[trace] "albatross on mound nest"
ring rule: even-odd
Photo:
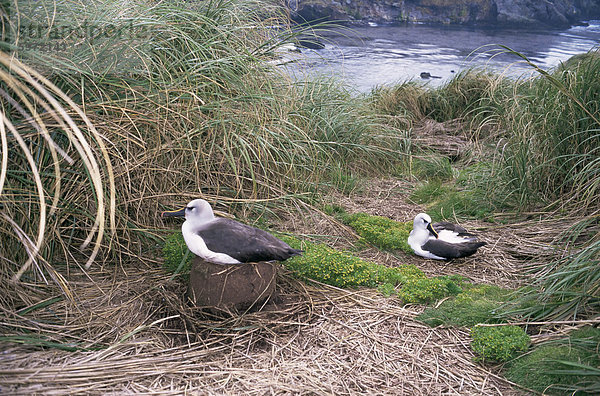
[[[462,227],[448,222],[442,222],[431,225],[431,217],[424,213],[420,213],[414,218],[413,229],[410,233],[408,243],[416,254],[423,257],[440,260],[445,260],[469,256],[475,253],[478,248],[486,244],[486,242],[477,241],[477,237]]]
[[[282,261],[294,256],[301,255],[302,251],[292,248],[286,243],[264,231],[227,218],[216,218],[209,203],[202,199],[194,199],[184,208],[174,211],[167,211],[162,213],[162,217],[185,217],[185,221],[182,226],[182,233],[187,246],[190,251],[204,260],[218,264],[237,264],[250,262],[271,261]]]

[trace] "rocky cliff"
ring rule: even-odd
[[[375,22],[380,23],[407,22],[419,22],[457,24],[542,25],[557,27],[572,25],[582,20],[600,16],[600,0],[287,0],[294,18],[301,21],[334,20],[350,22]]]

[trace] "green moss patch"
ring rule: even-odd
[[[437,307],[432,307],[428,308],[416,318],[433,327],[441,325],[472,327],[481,323],[498,323],[500,320],[496,318],[496,312],[500,305],[506,302],[511,292],[496,286],[486,285],[465,285],[462,291],[454,298],[445,301]]]
[[[412,255],[412,250],[408,244],[407,239],[412,228],[412,222],[398,222],[388,218],[380,216],[373,216],[363,213],[357,213],[355,214],[347,214],[342,216],[343,222],[351,227],[367,242],[381,249],[388,250],[402,250]]]
[[[450,295],[456,295],[461,291],[462,277],[440,277],[428,278],[420,269],[413,265],[403,265],[391,268],[361,259],[348,252],[339,251],[324,244],[303,241],[291,236],[278,235],[292,247],[303,250],[303,254],[284,261],[284,265],[299,277],[311,279],[334,286],[342,288],[368,287],[377,288],[386,296],[396,296],[406,303],[429,303]],[[176,232],[167,238],[163,249],[164,261],[164,267],[168,272],[179,275],[184,280],[188,280],[192,255],[188,250],[181,232]]]
[[[181,232],[180,231],[174,233],[166,238],[164,247],[163,248],[163,255],[164,259],[163,266],[167,272],[180,276],[183,280],[187,281],[189,277],[191,262],[193,255],[188,249]]]
[[[507,326],[488,327],[484,326],[475,326],[471,331],[471,335],[472,339],[471,346],[474,352],[478,354],[484,361],[501,362],[506,362],[527,351],[530,342],[530,338],[522,328],[518,326],[507,325]]]
[[[347,252],[338,251],[323,244],[317,244],[309,242],[300,242],[291,238],[284,238],[290,245],[304,250],[303,255],[292,258],[284,262],[286,266],[300,277],[312,279],[341,288],[356,287],[375,287],[386,296],[396,295],[406,303],[428,303],[450,295],[458,294],[461,290],[460,285],[463,279],[459,277],[443,277],[427,278],[425,274],[414,265],[405,265],[391,268],[363,260]]]
[[[457,284],[457,280],[451,277],[443,277],[425,278],[414,278],[407,281],[399,291],[398,295],[403,302],[408,303],[430,303],[450,295],[458,294],[461,290],[460,286]]]
[[[380,270],[376,264],[365,261],[346,252],[338,251],[323,244],[316,244],[309,242],[302,242],[300,246],[288,240],[291,245],[304,250],[302,256],[293,257],[284,262],[286,266],[301,277],[312,279],[341,288],[364,286],[374,287],[377,283]]]

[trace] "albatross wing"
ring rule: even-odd
[[[449,259],[471,256],[476,252],[479,247],[484,246],[487,242],[474,242],[470,241],[458,243],[447,242],[439,239],[430,239],[422,246],[422,250],[429,252],[434,255],[442,258]]]
[[[224,218],[217,218],[199,229],[197,232],[205,242],[209,250],[220,253],[224,253],[243,263],[248,262],[270,261],[274,260],[281,261],[285,260],[293,256],[300,255],[303,251],[292,248],[286,243],[263,230],[243,224],[233,220]]]

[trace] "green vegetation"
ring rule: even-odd
[[[600,274],[598,270],[600,246],[600,241],[583,248],[577,252],[549,263],[544,268],[536,267],[533,274],[542,273],[532,282],[537,288],[523,289],[519,299],[526,304],[520,309],[514,309],[508,314],[522,316],[536,320],[563,320],[575,317],[581,318],[596,313],[600,310],[600,298],[598,294],[600,290]],[[552,271],[546,272],[550,267]]]
[[[558,204],[562,197],[570,197],[571,204],[582,210],[594,209],[600,197],[600,186],[597,182],[599,136],[598,131],[600,127],[597,97],[600,91],[600,83],[596,77],[600,69],[600,60],[598,56],[589,56],[569,67],[550,73],[537,69],[543,77],[532,80],[519,87],[519,94],[502,97],[504,104],[503,124],[507,130],[508,141],[499,164],[497,180],[503,184],[505,193],[510,194],[516,204],[523,206],[543,203]]]
[[[427,208],[427,213],[436,221],[455,216],[462,218],[476,218],[489,220],[493,217],[492,212],[493,207],[484,199],[482,190],[478,189],[472,190],[458,190],[455,185],[443,184],[436,180],[418,186],[411,195],[411,199],[417,203],[425,204]]]
[[[542,392],[559,395],[576,393],[577,394],[597,394],[600,389],[600,359],[597,351],[600,346],[600,329],[588,327],[572,332],[568,339],[558,342],[546,343],[537,347],[531,352],[511,362],[506,373],[508,379],[526,387]]]
[[[398,295],[401,300],[406,303],[432,303],[444,297],[458,294],[461,290],[460,286],[461,280],[460,278],[440,276],[442,277],[424,278],[414,278],[407,280],[407,281],[398,292]]]
[[[188,249],[184,239],[182,233],[179,231],[174,233],[165,239],[163,250],[162,249],[164,259],[163,266],[165,270],[171,273],[175,276],[181,276],[183,280],[188,281],[190,269],[192,259],[194,256]]]
[[[459,277],[437,277],[429,278],[419,269],[413,265],[403,265],[391,268],[378,264],[363,260],[347,252],[339,251],[324,244],[320,244],[299,240],[294,237],[286,236],[279,236],[293,247],[304,250],[302,256],[293,257],[284,262],[285,266],[301,278],[312,279],[323,283],[342,288],[370,287],[377,288],[386,296],[396,295],[405,303],[430,303],[447,296],[460,293],[463,280]],[[180,232],[176,232],[167,238],[163,248],[164,268],[169,272],[179,276],[186,282],[188,278],[192,255],[188,250]]]
[[[599,394],[598,329],[586,328],[572,332],[568,338],[534,347],[523,357],[530,341],[522,328],[511,326],[476,326],[514,319],[547,321],[597,318],[600,313],[600,249],[598,215],[600,211],[600,58],[598,49],[572,59],[554,71],[541,70],[521,55],[505,49],[531,65],[540,76],[526,80],[513,80],[474,70],[464,72],[435,90],[415,81],[378,89],[361,98],[335,80],[317,79],[298,83],[272,65],[280,45],[295,41],[304,31],[317,31],[328,26],[290,27],[287,12],[273,3],[228,1],[193,2],[175,1],[151,3],[140,1],[48,2],[22,2],[18,18],[3,19],[0,59],[2,108],[0,180],[0,284],[4,341],[71,352],[85,349],[94,332],[62,335],[57,324],[74,316],[67,308],[60,312],[54,305],[85,301],[69,287],[73,273],[97,264],[118,266],[133,262],[155,262],[158,246],[163,246],[164,269],[185,281],[191,257],[179,232],[166,235],[156,212],[199,195],[244,213],[265,215],[256,221],[265,226],[272,208],[291,213],[303,200],[316,205],[330,188],[346,194],[368,188],[362,177],[396,176],[420,182],[410,197],[438,220],[453,216],[493,220],[496,212],[533,213],[543,221],[560,215],[571,228],[542,242],[545,257],[530,264],[529,285],[513,293],[489,286],[473,285],[458,277],[428,277],[412,264],[389,268],[321,244],[289,239],[306,253],[284,263],[297,276],[344,288],[370,287],[406,303],[430,303],[450,296],[436,308],[428,307],[419,319],[430,325],[471,326],[474,350],[487,362],[506,362],[508,378],[529,388],[565,394],[577,391]],[[384,217],[348,213],[333,204],[324,210],[353,228],[363,241],[384,250],[413,254],[406,241],[413,222],[401,223]],[[469,151],[462,157],[444,155],[411,136],[415,127],[428,119],[456,125],[456,133],[470,142]],[[57,28],[83,26],[102,27],[105,36],[57,35]],[[18,39],[16,22],[41,28],[33,43]],[[23,326],[23,315],[40,315],[40,319]],[[41,51],[47,44],[61,50]],[[502,313],[501,306],[514,307]]]
[[[517,326],[484,327],[479,324],[497,324],[503,322],[500,312],[500,307],[508,301],[511,295],[511,291],[490,285],[482,285],[464,284],[461,291],[453,298],[448,299],[435,307],[429,307],[416,318],[431,326],[449,326],[470,327],[472,340],[471,345],[474,352],[486,362],[506,362],[520,354],[526,352],[529,344],[529,338],[523,329]]]
[[[364,287],[375,287],[387,296],[396,295],[405,303],[428,303],[460,292],[462,281],[461,277],[439,277],[427,278],[423,272],[413,265],[403,265],[392,268],[363,260],[346,252],[341,252],[322,244],[317,244],[305,241],[301,242],[292,238],[284,238],[291,246],[305,250],[303,256],[293,257],[285,262],[286,267],[302,278],[308,278],[341,288]]]
[[[599,88],[597,76],[600,70],[599,50],[595,49],[586,54],[576,57],[554,71],[543,71],[525,59],[538,73],[540,77],[516,82],[492,76],[485,76],[469,73],[430,93],[411,83],[378,93],[374,106],[386,114],[408,114],[412,119],[410,125],[429,115],[441,122],[457,117],[468,123],[467,135],[481,145],[484,162],[450,163],[460,174],[455,180],[436,177],[436,171],[416,172],[422,183],[410,196],[414,201],[425,205],[434,219],[439,220],[451,216],[493,219],[496,211],[546,210],[545,218],[550,218],[560,210],[562,215],[576,220],[568,231],[555,239],[556,246],[570,246],[570,251],[567,255],[557,253],[555,259],[544,260],[532,266],[528,276],[532,281],[528,286],[518,290],[507,300],[469,299],[466,294],[445,302],[436,310],[429,309],[420,317],[432,325],[442,324],[472,326],[479,322],[502,321],[509,319],[540,321],[595,318],[600,312],[600,291],[598,274],[599,252],[597,218],[599,197],[598,158],[600,119],[597,97]],[[576,382],[597,371],[597,365],[580,369],[583,374]],[[565,385],[561,391],[569,392],[579,388]],[[503,138],[503,147],[491,146]],[[593,346],[587,345],[583,350],[594,351]],[[568,370],[564,365],[560,371],[565,375]],[[570,372],[577,372],[576,366],[570,366]],[[523,56],[505,49],[517,57]],[[532,357],[531,367],[537,366]],[[485,145],[489,135],[491,144]],[[544,381],[546,387],[553,381]],[[540,390],[544,387],[530,387]]]
[[[506,82],[500,79],[492,73],[474,70],[468,70],[460,73],[443,87],[432,92],[427,107],[427,114],[430,114],[432,118],[440,122],[459,118],[463,118],[480,123],[485,122],[488,117],[496,112],[496,106],[494,102],[494,94],[500,89],[504,89]]]
[[[412,250],[408,244],[407,239],[412,228],[412,222],[399,222],[380,216],[373,216],[363,213],[356,213],[354,214],[344,214],[341,216],[343,221],[355,230],[365,241],[382,249],[387,250],[401,250],[410,254]]]
[[[375,287],[383,275],[382,271],[385,267],[369,262],[365,261],[346,252],[341,252],[322,244],[317,244],[309,242],[303,242],[300,244],[291,242],[291,247],[300,248],[305,251],[301,256],[291,258],[285,262],[286,267],[292,270],[300,277],[312,279],[341,288],[364,286]]]
[[[482,323],[498,323],[501,321],[498,317],[500,306],[507,301],[511,293],[510,291],[494,286],[488,285],[477,285],[465,284],[461,292],[454,298],[446,300],[438,306],[434,307],[429,307],[417,318],[432,327],[441,325],[450,326],[459,326],[472,327]]]
[[[520,326],[498,326],[494,327],[476,326],[471,330],[471,335],[472,339],[471,346],[478,355],[486,361],[499,362],[506,362],[527,351],[530,341],[529,337]]]
[[[447,157],[432,155],[419,158],[413,158],[411,165],[410,172],[415,177],[420,180],[435,181],[443,182],[452,179],[454,175],[450,160]]]
[[[471,122],[476,132],[480,131],[479,126],[487,124],[503,110],[502,105],[497,99],[498,94],[509,94],[513,84],[508,80],[501,79],[496,75],[486,72],[474,70],[468,70],[460,73],[445,85],[436,89],[431,89],[421,83],[410,81],[388,88],[380,88],[373,92],[371,99],[371,106],[377,113],[404,118],[404,122],[410,124],[415,121],[430,117],[440,122],[458,119],[466,119]]]
[[[3,206],[10,219],[0,218],[0,256],[15,258],[1,261],[3,273],[18,277],[53,279],[57,285],[66,286],[55,268],[79,265],[82,251],[90,265],[97,256],[109,260],[139,259],[137,251],[153,256],[154,252],[136,246],[156,246],[158,229],[164,227],[155,214],[172,205],[174,196],[180,203],[200,194],[222,204],[223,198],[268,199],[272,206],[290,200],[317,199],[315,192],[327,188],[354,189],[360,172],[376,173],[392,167],[398,153],[405,151],[399,130],[384,123],[344,87],[331,79],[298,83],[271,64],[280,45],[294,41],[305,30],[318,32],[323,26],[283,28],[289,24],[285,10],[271,3],[226,1],[208,2],[169,1],[152,4],[141,1],[122,3],[100,0],[89,3],[49,3],[54,12],[49,25],[43,8],[34,2],[22,2],[20,23],[42,29],[35,35],[41,46],[12,48],[21,61],[45,71],[45,78],[32,69],[23,70],[9,55],[2,55],[6,94],[14,100],[4,108],[9,122],[23,132],[1,129],[4,151],[15,146],[15,156],[4,156],[0,177]],[[64,27],[96,27],[101,37],[55,34]],[[41,82],[33,90],[26,74],[34,75]],[[48,114],[72,114],[60,123]],[[60,51],[43,51],[47,44],[65,49]],[[15,39],[18,26],[5,26]],[[268,28],[274,25],[282,26],[281,31]],[[39,259],[39,265],[31,266],[33,259]]]

